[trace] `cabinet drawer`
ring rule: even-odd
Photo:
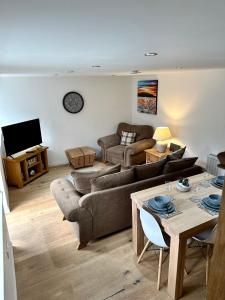
[[[146,163],[151,163],[159,161],[159,158],[152,155],[147,154],[146,157]]]

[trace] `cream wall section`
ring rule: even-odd
[[[40,118],[42,133],[43,145],[49,145],[49,161],[51,165],[64,163],[66,160],[64,149],[77,146],[88,145],[97,148],[96,138],[112,133],[116,128],[118,122],[123,121],[131,122],[130,85],[130,79],[125,77],[84,77],[73,76],[69,77],[0,77],[0,126],[18,122],[35,118]],[[74,90],[80,92],[83,96],[85,103],[84,108],[79,114],[71,114],[65,111],[62,105],[62,97],[68,92]]]
[[[198,163],[204,166],[209,153],[216,153],[225,150],[225,69],[218,69],[216,70],[186,71],[182,71],[164,73],[148,76],[140,76],[133,78],[132,87],[132,119],[133,123],[151,124],[154,126],[170,126],[172,135],[179,139],[183,144],[187,145],[187,155],[195,155],[199,157]],[[144,79],[159,79],[158,112],[156,116],[137,112],[137,81]]]

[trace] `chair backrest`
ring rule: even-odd
[[[221,165],[224,166],[225,166],[225,152],[219,152],[221,153],[217,154],[217,157],[220,162]]]
[[[217,223],[212,230],[211,233],[204,242],[210,244],[215,244],[215,240],[217,232]]]
[[[161,228],[158,223],[154,216],[142,208],[140,210],[140,217],[142,225],[143,230],[146,236],[149,240],[150,241],[157,246],[167,248],[168,246],[165,241],[163,235]]]
[[[137,133],[136,134],[136,139],[134,140],[138,141],[144,139],[148,139],[152,138],[153,134],[153,127],[148,125],[136,125],[125,123],[121,122],[123,123],[119,123],[117,130],[117,133],[120,137],[122,133],[122,131],[133,132]]]

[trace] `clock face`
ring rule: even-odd
[[[78,93],[76,92],[70,92],[66,94],[63,99],[63,105],[66,110],[71,113],[77,113],[79,112],[83,109],[84,103],[83,97]]]

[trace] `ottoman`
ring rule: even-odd
[[[69,149],[65,150],[66,155],[70,163],[75,169],[84,167],[88,166],[92,166],[96,155],[96,151],[93,149],[89,147],[79,147],[77,148]]]

